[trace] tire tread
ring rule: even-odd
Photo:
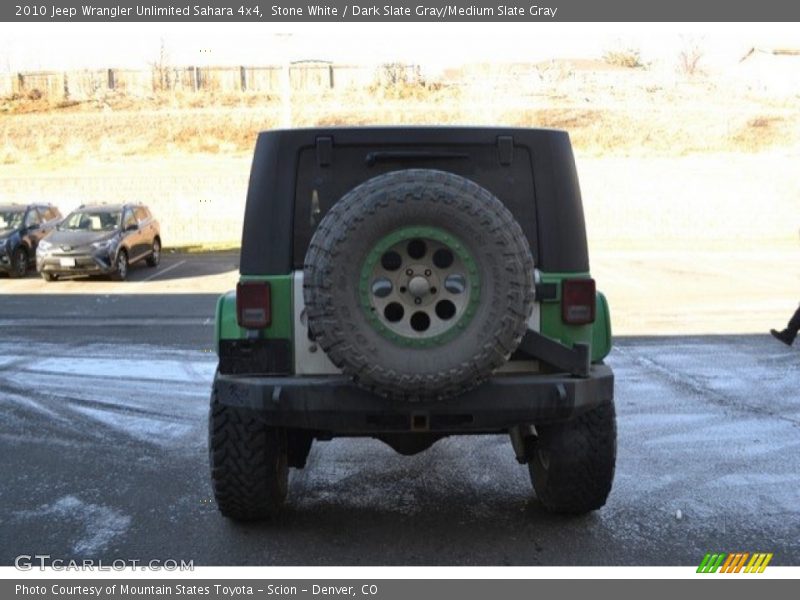
[[[317,341],[335,365],[352,376],[356,383],[378,394],[400,400],[410,400],[451,397],[474,388],[508,360],[527,329],[527,320],[533,307],[533,261],[525,234],[509,210],[492,194],[472,181],[451,173],[427,169],[408,169],[388,173],[369,180],[349,192],[329,210],[317,228],[309,245],[305,261],[304,298],[310,327]],[[471,358],[433,373],[402,373],[379,364],[356,343],[350,331],[337,319],[337,308],[331,283],[336,262],[345,258],[346,242],[368,220],[394,203],[425,205],[424,210],[436,210],[442,203],[452,206],[482,223],[497,245],[502,245],[506,272],[519,283],[509,286],[505,300],[508,307],[496,325],[492,336],[476,349]]]
[[[610,402],[590,410],[567,422],[537,427],[538,436],[537,447],[546,450],[549,455],[549,468],[545,470],[536,455],[529,463],[530,474],[537,497],[544,507],[551,512],[569,514],[583,514],[600,508],[605,504],[613,483],[616,457],[616,421],[614,403]]]
[[[209,452],[212,487],[219,510],[224,516],[237,520],[259,520],[277,515],[285,500],[288,477],[285,436],[283,431],[276,428],[266,427],[253,411],[220,405],[212,400],[209,418]]]

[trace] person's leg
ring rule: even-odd
[[[786,328],[782,331],[778,331],[774,329],[770,330],[770,333],[777,339],[787,345],[792,345],[800,329],[800,305],[789,321]]]
[[[792,335],[796,336],[800,330],[800,305],[788,323],[787,329]]]

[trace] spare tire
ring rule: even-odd
[[[425,169],[409,169],[378,175],[346,193],[325,215],[311,239],[304,266],[304,298],[311,333],[333,362],[358,384],[381,395],[399,399],[418,400],[450,397],[476,386],[509,358],[525,332],[533,303],[533,261],[527,239],[509,210],[490,192],[466,178],[451,173]]]

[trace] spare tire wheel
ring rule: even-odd
[[[325,215],[313,236],[305,259],[304,296],[310,330],[330,359],[359,385],[385,396],[410,400],[441,398],[456,395],[477,385],[508,359],[525,332],[533,303],[533,261],[526,237],[508,209],[490,192],[464,177],[438,170],[408,169],[376,176],[348,192]]]

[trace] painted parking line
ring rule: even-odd
[[[159,270],[155,273],[136,283],[142,283],[150,281],[188,262],[184,259],[166,268]]]

